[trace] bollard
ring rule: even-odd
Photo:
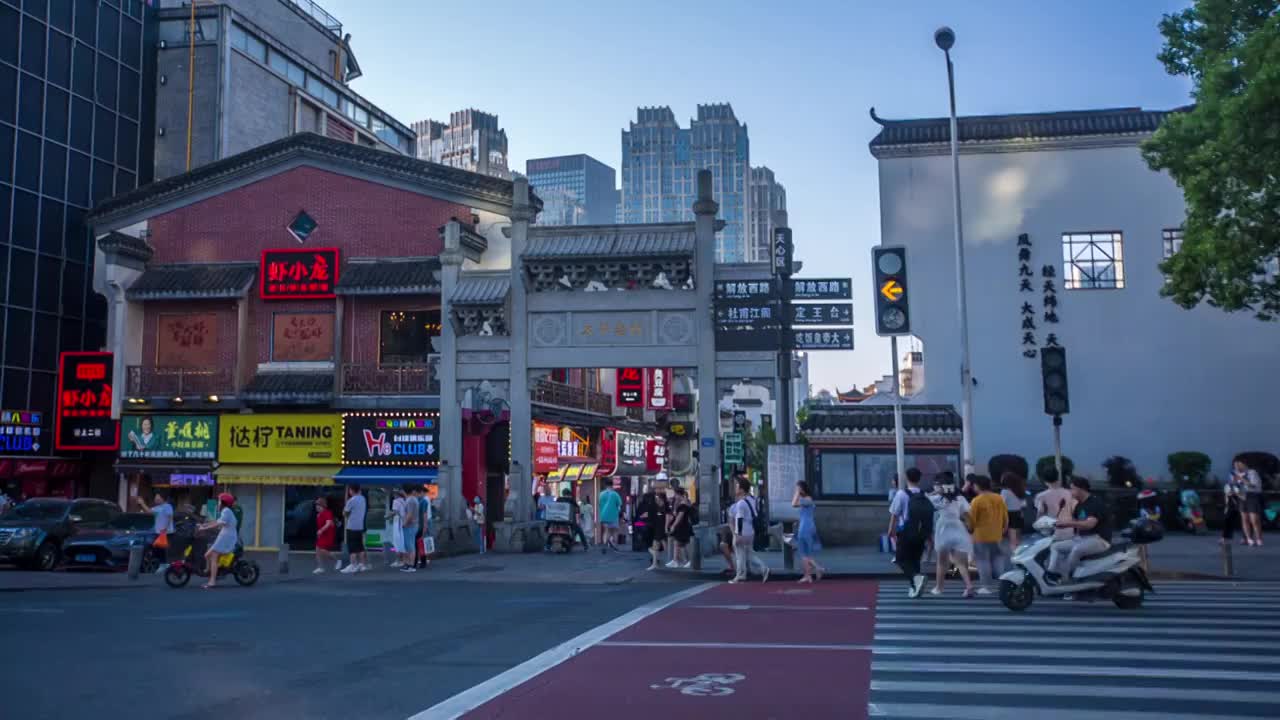
[[[290,548],[288,543],[283,543],[279,551],[278,558],[278,574],[283,575],[289,575],[289,556]]]
[[[141,569],[144,547],[138,545],[130,546],[129,552],[128,567],[128,578],[131,580],[137,580],[139,576]]]
[[[687,552],[692,571],[696,573],[701,571],[702,567],[701,537],[700,533],[695,532],[691,538]]]
[[[1234,577],[1234,571],[1232,549],[1232,542],[1222,542],[1224,575],[1227,577]]]
[[[793,533],[795,530],[793,523],[787,522],[782,522],[782,548],[784,564],[784,569],[789,570],[794,570],[795,566],[795,554],[793,545],[787,542],[787,537],[788,533]]]

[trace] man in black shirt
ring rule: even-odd
[[[1104,552],[1109,546],[1112,535],[1108,508],[1102,498],[1091,494],[1089,480],[1074,477],[1071,490],[1076,506],[1071,520],[1059,521],[1057,527],[1076,529],[1076,537],[1053,543],[1050,548],[1050,557],[1046,579],[1052,582],[1058,582],[1065,578],[1069,580],[1073,571],[1084,557]]]

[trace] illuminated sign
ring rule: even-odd
[[[559,467],[560,432],[558,426],[539,423],[533,423],[533,460],[535,473],[548,473]]]
[[[640,368],[622,368],[617,370],[617,394],[616,403],[618,407],[643,407],[645,400],[644,370]]]
[[[439,414],[435,412],[414,413],[351,413],[342,415],[342,463],[349,465],[408,466],[436,466],[439,461]]]
[[[42,425],[43,414],[37,411],[23,410],[0,410],[0,452],[15,453],[37,453],[42,449],[43,433]]]
[[[220,463],[287,464],[335,464],[340,456],[339,442],[342,426],[342,417],[336,414],[228,414],[221,416],[218,437],[218,459]]]
[[[212,460],[216,458],[218,437],[218,415],[192,416],[166,415],[126,415],[121,418],[121,429],[122,443],[119,457],[133,459],[179,460]]]
[[[313,249],[281,249],[263,250],[259,273],[260,297],[264,300],[307,299],[334,299],[339,270],[339,250],[335,248]]]
[[[63,352],[59,359],[57,406],[55,416],[55,448],[59,450],[117,450],[119,443],[119,426],[111,417],[113,390],[112,386],[113,356],[110,352]]]
[[[671,368],[648,368],[645,372],[646,376],[647,396],[647,407],[654,410],[665,411],[670,411],[672,407],[671,389],[672,373]]]

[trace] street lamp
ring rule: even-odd
[[[954,46],[956,35],[951,28],[943,26],[934,33],[935,44],[944,52],[946,60],[950,106],[950,147],[953,182],[954,232],[956,260],[957,286],[957,305],[959,318],[961,369],[962,467],[966,475],[975,468],[972,413],[972,377],[969,348],[967,302],[958,153],[958,127],[955,97],[954,68],[949,51]]]

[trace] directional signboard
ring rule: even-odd
[[[852,303],[815,303],[811,304],[790,304],[791,319],[791,325],[837,325],[841,326],[852,325]]]
[[[791,300],[848,300],[852,299],[851,279],[845,278],[801,279],[797,278],[791,280]]]
[[[722,443],[724,456],[723,461],[725,465],[743,464],[745,460],[745,451],[743,434],[738,432],[730,432],[724,434]]]
[[[779,349],[781,341],[782,306],[777,282],[771,279],[744,281],[717,281],[714,286],[715,310],[715,337],[717,350],[725,351],[775,351]]]
[[[850,350],[854,349],[853,338],[853,332],[851,328],[841,329],[799,330],[792,330],[792,347],[796,350]]]
[[[717,303],[724,301],[747,301],[752,300],[762,302],[768,300],[777,300],[779,296],[776,280],[771,279],[761,279],[746,281],[718,281],[714,283],[713,295]]]

